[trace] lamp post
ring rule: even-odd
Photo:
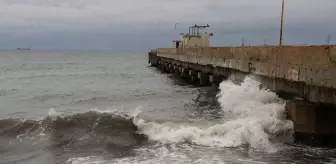
[[[331,35],[328,35],[326,42],[327,42],[327,45],[330,45],[331,37]]]
[[[173,35],[173,40],[177,39],[176,38],[176,32],[178,23],[175,23]]]
[[[280,38],[279,45],[282,46],[283,38],[283,24],[284,10],[285,0],[282,0],[282,4],[281,17],[280,33]]]

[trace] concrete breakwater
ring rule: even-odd
[[[201,86],[218,83],[232,75],[239,77],[243,77],[247,75],[255,75],[260,81],[264,87],[280,94],[289,94],[302,98],[302,100],[288,101],[286,107],[288,118],[293,121],[295,130],[295,138],[306,143],[313,143],[318,145],[325,144],[329,144],[333,141],[332,137],[336,135],[336,111],[335,107],[336,103],[336,46],[332,45],[314,46],[289,46],[241,47],[206,47],[160,48],[149,53],[149,63],[168,72],[176,72],[193,83],[197,83]]]

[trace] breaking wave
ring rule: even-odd
[[[274,93],[261,87],[261,84],[251,77],[246,77],[241,84],[235,84],[232,80],[225,81],[220,84],[220,92],[218,95],[218,100],[225,116],[220,122],[211,125],[207,125],[202,122],[183,124],[172,121],[163,123],[149,122],[141,118],[137,117],[134,118],[134,123],[139,129],[140,133],[147,135],[149,139],[159,141],[165,143],[191,143],[206,146],[235,147],[246,146],[258,151],[273,152],[278,151],[273,141],[277,139],[277,137],[286,135],[290,136],[292,132],[293,126],[292,122],[286,119],[284,114],[285,102]]]
[[[121,151],[135,146],[140,144],[146,140],[146,136],[137,133],[138,129],[133,123],[131,116],[113,114],[112,112],[94,110],[86,113],[62,116],[54,110],[49,110],[49,116],[40,120],[7,119],[0,120],[0,143],[8,150],[17,148],[16,145],[20,145],[22,149],[22,145],[26,145],[30,149],[36,146],[39,148],[55,151],[56,150],[70,149],[74,151],[78,151],[88,149],[92,150],[96,149],[100,151],[108,151],[121,152]]]

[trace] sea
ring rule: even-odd
[[[311,147],[293,142],[293,123],[285,118],[285,101],[272,92],[261,87],[259,82],[252,76],[247,76],[242,82],[236,82],[234,77],[230,77],[218,86],[198,87],[189,84],[174,74],[167,74],[148,65],[147,51],[55,51],[33,50],[29,51],[3,50],[0,53],[0,164],[266,164],[270,163],[293,164],[323,164],[336,163],[336,153],[335,149]]]

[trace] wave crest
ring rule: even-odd
[[[239,85],[235,84],[231,81],[225,81],[220,84],[220,92],[218,95],[218,99],[225,116],[226,117],[219,122],[209,126],[203,125],[199,125],[203,123],[187,124],[183,124],[171,122],[160,123],[152,122],[148,122],[140,118],[134,118],[134,124],[137,125],[141,133],[148,135],[149,139],[160,141],[166,143],[178,143],[185,142],[209,146],[234,147],[244,146],[245,145],[256,150],[270,152],[274,152],[278,150],[273,142],[278,136],[286,135],[286,134],[290,135],[293,129],[293,125],[291,121],[285,119],[284,115],[285,111],[285,102],[279,98],[278,98],[276,94],[262,88],[260,83],[250,77],[246,77],[244,81]]]
[[[80,148],[82,146],[94,144],[94,145],[99,146],[100,144],[115,147],[127,147],[136,145],[146,140],[145,136],[137,133],[138,129],[133,123],[131,118],[127,118],[117,115],[111,113],[90,111],[85,113],[65,116],[62,116],[53,110],[51,110],[48,117],[40,120],[5,119],[0,121],[0,138],[3,140],[8,139],[10,140],[9,144],[13,144],[17,139],[18,144],[22,142],[29,142],[33,144],[43,143],[48,140],[48,148],[58,148],[66,146],[76,147]]]

